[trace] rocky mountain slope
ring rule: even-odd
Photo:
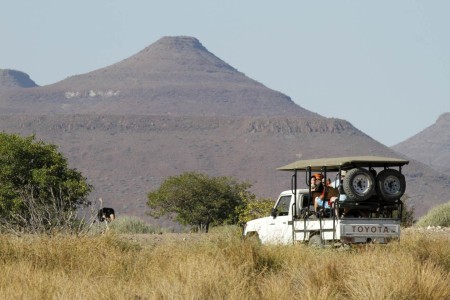
[[[116,208],[119,214],[145,216],[146,193],[158,187],[165,177],[188,171],[204,172],[214,176],[225,175],[247,180],[253,184],[253,190],[258,196],[275,197],[281,190],[290,189],[290,173],[274,170],[295,160],[332,156],[367,155],[400,156],[399,154],[372,139],[344,120],[323,117],[296,104],[287,96],[272,90],[247,77],[209,52],[193,37],[165,37],[133,56],[115,64],[89,73],[71,77],[50,86],[8,89],[0,95],[0,130],[25,135],[35,134],[37,138],[58,145],[68,158],[71,165],[82,171],[96,187],[93,198],[102,197],[107,204]],[[407,193],[415,203],[417,215],[424,214],[431,206],[448,201],[441,196],[450,182],[449,177],[436,173],[424,164],[413,161],[403,169],[407,175]],[[432,183],[439,179],[444,185],[438,187]]]
[[[274,170],[296,159],[332,156],[367,155],[399,156],[395,152],[365,135],[343,120],[329,119],[282,117],[261,118],[255,117],[193,117],[154,116],[74,115],[70,116],[4,116],[0,118],[0,128],[8,132],[15,132],[24,135],[36,134],[38,138],[58,145],[67,156],[71,165],[82,171],[96,187],[93,197],[101,197],[123,214],[144,216],[145,210],[146,194],[157,187],[167,177],[194,170],[216,176],[234,176],[242,180],[249,180],[253,185],[253,191],[260,196],[275,197],[282,190],[289,189],[291,173]],[[416,202],[417,214],[424,214],[430,206],[442,203],[442,190],[431,183],[438,179],[428,166],[413,162],[404,168],[408,180],[407,193]],[[438,178],[443,183],[450,184],[448,177]]]
[[[392,147],[396,151],[430,166],[439,171],[450,175],[450,113],[446,113],[441,115],[435,123],[412,137]]]

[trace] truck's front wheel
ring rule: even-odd
[[[261,244],[261,241],[257,232],[248,232],[244,237],[244,241],[249,242],[253,242],[259,244]]]

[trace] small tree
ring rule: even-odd
[[[247,222],[253,219],[264,217],[270,215],[271,208],[273,208],[274,204],[274,200],[269,198],[256,198],[256,196],[250,193],[245,199],[244,204],[237,208],[238,220],[239,225],[243,225]]]
[[[180,175],[167,178],[157,190],[149,193],[147,205],[151,208],[150,215],[154,217],[159,217],[165,215],[174,215],[175,219],[182,224],[198,226],[202,231],[202,228],[207,233],[211,224],[217,225],[222,224],[237,224],[237,207],[241,206],[244,202],[244,198],[248,193],[247,189],[250,188],[250,184],[246,182],[238,182],[234,179],[230,177],[210,177],[204,174],[193,172],[188,172]]]
[[[1,224],[3,228],[34,232],[44,232],[57,227],[66,226],[75,219],[75,212],[78,207],[90,205],[86,198],[92,188],[81,174],[75,169],[68,168],[67,162],[63,155],[57,151],[57,147],[40,141],[35,141],[34,136],[24,138],[17,135],[11,135],[4,133],[0,133],[0,212]]]

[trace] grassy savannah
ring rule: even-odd
[[[187,228],[197,229],[198,233],[171,233],[169,229],[153,227],[139,219],[131,217],[115,218],[109,225],[92,222],[99,217],[88,196],[93,187],[81,173],[68,167],[68,163],[56,146],[37,141],[33,137],[25,138],[0,133],[0,299],[283,299],[287,298],[304,299],[450,299],[450,235],[426,230],[406,230],[400,241],[385,245],[367,245],[346,250],[313,248],[302,245],[278,246],[262,246],[256,241],[242,240],[239,227],[231,224],[241,224],[266,212],[271,204],[267,199],[259,199],[248,191],[250,184],[227,177],[212,177],[193,172],[167,178],[158,190],[148,193],[148,205],[155,217],[170,215]],[[427,215],[427,221],[421,226],[448,226],[448,206],[443,206]],[[92,212],[81,219],[80,209]],[[408,220],[413,211],[403,219]]]
[[[408,231],[399,243],[395,242],[387,245],[371,245],[344,251],[325,249],[316,249],[301,245],[285,246],[262,246],[255,242],[241,240],[239,229],[232,226],[228,227],[213,228],[209,234],[117,234],[112,230],[103,235],[87,235],[80,237],[65,235],[56,236],[32,235],[19,237],[11,235],[0,235],[0,265],[2,272],[0,279],[0,293],[3,299],[262,299],[279,299],[292,298],[299,299],[450,299],[450,241],[447,235],[442,235]]]

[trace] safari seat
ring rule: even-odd
[[[339,197],[339,193],[337,189],[332,187],[327,187],[326,189],[326,193],[325,198],[327,199],[331,199],[333,197]]]

